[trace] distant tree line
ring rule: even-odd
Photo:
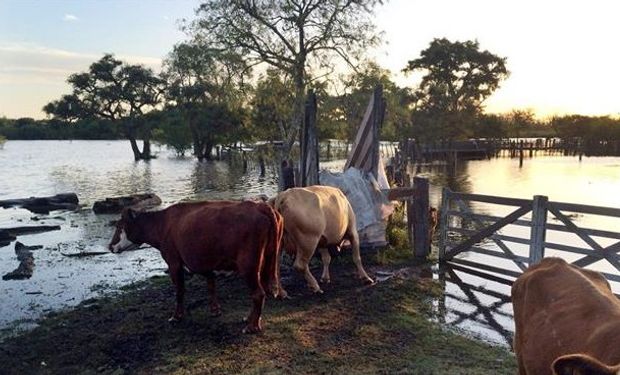
[[[189,151],[199,160],[210,159],[214,146],[259,140],[280,141],[280,159],[288,158],[303,121],[304,101],[309,90],[317,93],[319,137],[352,140],[366,108],[369,97],[377,84],[382,84],[387,108],[381,135],[382,139],[394,141],[413,137],[423,142],[444,139],[559,136],[563,137],[620,138],[620,120],[606,117],[562,116],[543,121],[536,119],[531,111],[516,110],[506,114],[489,114],[484,112],[484,102],[509,75],[505,59],[481,48],[477,41],[451,41],[444,38],[432,40],[427,48],[403,68],[403,72],[421,75],[421,82],[415,87],[401,87],[396,84],[390,71],[365,58],[365,52],[380,41],[373,22],[374,10],[381,0],[337,0],[248,2],[223,0],[206,0],[198,8],[195,21],[183,25],[189,39],[176,45],[163,62],[161,73],[157,74],[144,66],[126,63],[109,54],[92,63],[87,71],[68,76],[71,92],[47,104],[43,109],[49,119],[0,119],[0,134],[9,139],[128,139],[136,161],[151,158],[151,142],[163,143],[181,155]],[[338,60],[351,67],[352,74],[340,75],[334,73]],[[256,65],[263,66],[256,75]]]

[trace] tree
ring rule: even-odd
[[[256,85],[252,102],[252,120],[254,137],[263,140],[288,139],[288,135],[287,131],[291,129],[286,125],[291,123],[295,98],[293,83],[275,69],[269,69],[261,76]]]
[[[342,112],[346,118],[347,124],[347,139],[352,140],[356,133],[358,127],[362,120],[370,98],[377,84],[381,84],[383,88],[383,94],[386,104],[386,111],[381,132],[381,138],[388,140],[397,140],[404,135],[410,120],[410,108],[413,98],[412,94],[409,89],[398,87],[391,77],[391,72],[381,67],[375,62],[369,61],[362,65],[360,69],[346,77],[343,82],[345,94],[340,97]]]
[[[419,58],[409,61],[404,72],[424,71],[425,75],[415,93],[415,109],[412,117],[418,138],[440,138],[461,138],[470,135],[473,124],[476,120],[477,115],[481,113],[483,101],[499,87],[500,82],[509,75],[505,65],[506,59],[495,55],[488,51],[480,51],[478,41],[453,42],[444,38],[433,40],[428,48],[422,51]]]
[[[332,70],[335,63],[334,55],[353,65],[359,54],[379,41],[371,17],[374,8],[382,0],[271,0],[267,1],[251,0],[207,0],[197,10],[198,20],[193,24],[192,29],[197,39],[210,41],[207,44],[224,51],[236,51],[251,64],[265,63],[279,70],[292,80],[294,85],[294,102],[292,119],[287,128],[282,158],[286,158],[289,154],[302,124],[306,88],[310,80],[310,70],[315,69]]]
[[[193,143],[193,153],[199,160],[210,159],[212,148],[224,134],[214,132],[216,127],[221,131],[236,131],[241,121],[243,106],[248,88],[245,82],[249,75],[249,68],[238,54],[212,48],[195,40],[188,43],[177,44],[164,62],[164,71],[162,75],[167,83],[166,95],[170,104],[180,110],[191,132]],[[228,129],[222,128],[223,122],[227,119],[234,122]],[[235,111],[239,112],[236,118],[231,114]]]
[[[166,111],[151,111],[147,116],[147,121],[157,122],[158,126],[153,132],[153,140],[158,143],[166,145],[168,149],[173,149],[178,156],[184,156],[186,151],[191,148],[192,140],[190,129],[187,125],[181,112],[177,110],[168,110]]]
[[[160,104],[162,100],[162,80],[155,75],[152,70],[139,65],[131,65],[116,59],[110,54],[105,54],[101,59],[91,64],[87,72],[70,75],[67,81],[73,87],[73,93],[46,105],[43,109],[47,114],[66,120],[81,119],[104,119],[123,122],[124,134],[130,141],[135,160],[151,159],[150,145],[151,129],[143,122],[143,115]],[[143,150],[139,149],[136,141],[141,136],[143,140]]]

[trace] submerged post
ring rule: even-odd
[[[414,200],[413,204],[414,212],[414,221],[413,225],[414,239],[414,254],[416,258],[425,258],[430,254],[431,246],[431,237],[429,212],[430,208],[429,201],[429,186],[428,179],[420,177],[414,177]]]

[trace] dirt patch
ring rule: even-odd
[[[3,342],[0,351],[1,372],[9,374],[103,373],[126,374],[199,374],[206,373],[221,374],[293,373],[297,374],[358,373],[391,373],[435,374],[450,373],[485,374],[512,374],[517,370],[513,356],[505,350],[459,336],[430,321],[436,312],[431,299],[439,290],[432,280],[418,278],[415,267],[404,273],[402,263],[394,276],[374,285],[362,286],[353,277],[353,266],[339,257],[332,266],[333,283],[326,286],[324,295],[314,295],[307,291],[302,277],[292,274],[283,281],[293,299],[284,301],[268,300],[263,316],[265,332],[259,335],[241,335],[242,319],[250,308],[248,292],[244,284],[236,278],[218,279],[218,290],[221,297],[223,316],[211,318],[206,302],[206,280],[196,275],[189,281],[187,297],[188,315],[183,322],[173,325],[166,321],[173,308],[173,288],[167,278],[159,277],[134,285],[117,295],[86,301],[74,309],[47,316],[36,329]],[[381,266],[369,264],[369,269],[377,270]]]

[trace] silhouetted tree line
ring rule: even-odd
[[[0,134],[10,139],[128,139],[136,160],[151,158],[151,142],[166,144],[180,155],[190,150],[199,160],[210,159],[214,146],[242,141],[267,140],[281,141],[280,158],[287,159],[298,136],[307,92],[312,89],[318,97],[318,137],[352,140],[363,117],[369,97],[377,84],[382,84],[387,108],[381,135],[382,139],[396,141],[413,137],[423,142],[471,138],[535,137],[556,136],[565,138],[580,137],[591,142],[601,139],[620,139],[619,120],[607,117],[564,116],[544,121],[537,120],[531,111],[516,110],[502,115],[484,113],[484,102],[509,75],[505,59],[481,48],[477,41],[454,42],[446,39],[434,39],[418,57],[408,62],[402,71],[422,75],[417,87],[401,87],[396,84],[390,71],[365,58],[365,52],[380,41],[373,22],[374,7],[383,1],[367,0],[344,2],[339,0],[248,2],[205,0],[197,10],[195,20],[183,26],[189,39],[176,45],[164,61],[161,73],[157,74],[144,66],[126,63],[109,54],[92,63],[87,71],[70,75],[67,80],[72,89],[71,93],[49,103],[43,109],[50,118],[38,121],[25,118],[14,120],[0,119]],[[336,76],[334,72],[338,59],[353,68],[351,74]],[[253,67],[260,64],[265,67],[257,77],[253,73]]]

